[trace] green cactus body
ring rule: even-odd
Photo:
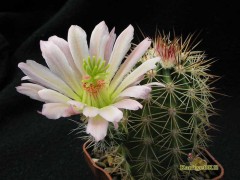
[[[148,59],[150,55],[153,57],[160,56],[161,60],[156,69],[149,72],[146,77],[145,83],[156,82],[164,83],[165,87],[152,86],[152,92],[148,98],[142,102],[144,109],[131,113],[128,118],[129,126],[129,132],[126,147],[130,151],[129,162],[133,177],[138,180],[142,179],[146,180],[155,179],[182,179],[189,172],[181,172],[179,169],[180,165],[186,165],[188,162],[188,153],[198,153],[201,147],[206,147],[206,142],[210,139],[206,132],[211,126],[208,119],[214,113],[214,109],[211,104],[212,94],[211,96],[212,89],[208,86],[213,76],[208,73],[209,68],[211,64],[210,60],[205,60],[205,56],[203,52],[193,51],[190,46],[191,35],[183,42],[181,38],[170,41],[168,36],[158,37],[154,43],[153,48],[145,55],[148,57],[141,60]]]
[[[186,179],[194,173],[193,171],[179,171],[180,165],[190,165],[193,157],[202,152],[200,148],[205,148],[209,139],[207,131],[213,127],[209,121],[209,117],[214,114],[214,109],[211,101],[214,100],[212,93],[214,89],[209,87],[215,78],[215,76],[209,74],[209,68],[212,64],[212,60],[206,60],[205,54],[200,51],[193,51],[194,46],[191,45],[192,36],[188,36],[184,42],[182,38],[176,38],[171,42],[168,36],[159,36],[144,56],[139,63],[148,59],[159,56],[161,60],[158,64],[156,69],[149,71],[145,77],[143,84],[152,83],[152,93],[142,102],[143,108],[137,111],[125,112],[124,117],[117,130],[110,125],[108,135],[104,141],[96,142],[92,141],[93,153],[97,164],[101,165],[107,171],[116,179],[133,180]],[[164,83],[164,87],[157,86],[155,82]],[[189,156],[190,152],[191,158]]]

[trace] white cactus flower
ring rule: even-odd
[[[134,29],[130,24],[117,38],[114,29],[109,33],[108,28],[103,20],[94,29],[91,35],[89,49],[85,32],[81,27],[74,25],[69,28],[68,35],[68,41],[53,35],[46,41],[41,41],[40,44],[42,54],[48,66],[48,68],[32,60],[19,63],[18,67],[23,71],[26,76],[21,80],[28,80],[32,83],[23,83],[16,88],[18,92],[28,96],[33,99],[45,102],[42,109],[41,113],[50,119],[57,119],[61,117],[67,117],[77,114],[84,114],[87,118],[87,122],[86,132],[92,135],[96,141],[102,140],[106,135],[109,122],[116,124],[123,118],[123,114],[122,109],[135,110],[143,107],[135,98],[143,99],[146,98],[151,90],[150,86],[139,84],[144,74],[155,67],[155,63],[159,61],[159,58],[154,58],[145,62],[133,70],[134,66],[150,46],[151,42],[147,37],[124,59],[131,46],[131,40],[133,39]]]

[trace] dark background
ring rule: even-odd
[[[73,24],[81,26],[87,33],[89,37],[92,30],[97,23],[104,20],[110,29],[115,26],[118,34],[131,23],[135,28],[135,43],[141,36],[139,28],[146,34],[153,37],[157,27],[166,32],[175,30],[176,34],[185,36],[190,33],[200,32],[199,40],[203,40],[197,49],[206,51],[208,57],[217,59],[211,69],[212,73],[223,77],[213,85],[218,88],[218,92],[223,93],[230,97],[216,96],[217,101],[214,105],[218,110],[219,116],[212,117],[212,122],[218,126],[219,131],[215,131],[209,149],[224,167],[226,180],[240,179],[239,150],[240,104],[239,67],[240,63],[239,30],[238,5],[230,1],[210,1],[206,3],[202,1],[186,1],[172,0],[139,2],[141,1],[110,0],[106,1],[72,0],[67,1],[59,0],[43,0],[39,1],[23,0],[11,0],[7,1],[0,1],[0,180],[43,180],[47,179],[68,180],[94,179],[83,158],[81,146],[82,142],[75,133],[69,132],[77,126],[73,122],[63,119],[52,121],[38,114],[36,110],[41,110],[42,103],[33,100],[16,92],[15,87],[20,84],[20,79],[23,75],[17,67],[18,62],[34,59],[44,65],[39,46],[39,41],[44,40],[53,35],[57,35],[66,39],[68,28]]]

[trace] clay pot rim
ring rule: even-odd
[[[223,167],[213,156],[207,149],[203,149],[202,147],[202,149],[212,160],[217,166],[218,164],[218,166],[220,169],[220,174],[216,177],[215,177],[211,180],[219,180],[223,178],[224,174],[224,168]]]
[[[112,180],[112,178],[108,172],[107,172],[103,169],[95,164],[95,163],[92,159],[89,153],[88,152],[86,146],[87,148],[87,146],[90,142],[91,141],[86,141],[83,145],[83,151],[84,153],[86,158],[87,158],[89,162],[91,162],[92,165],[97,169],[102,172],[103,172],[103,174],[109,179],[107,180]]]

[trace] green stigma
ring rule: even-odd
[[[88,57],[88,59],[84,59],[83,62],[83,67],[85,71],[88,76],[87,78],[82,80],[83,83],[88,83],[96,85],[96,84],[98,80],[102,80],[106,79],[106,77],[108,73],[106,72],[109,67],[109,63],[108,65],[104,65],[106,64],[106,61],[101,59],[102,58],[97,59],[94,55],[92,58]]]

